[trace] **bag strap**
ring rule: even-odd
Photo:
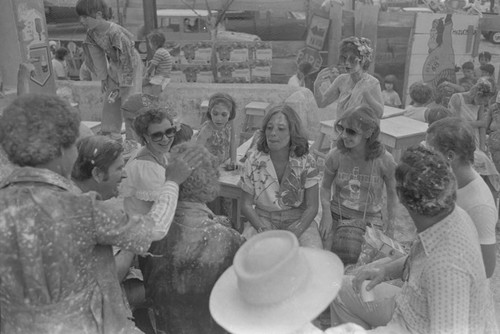
[[[371,188],[371,183],[373,172],[374,165],[374,161],[372,158],[371,162],[372,162],[370,171],[370,175],[368,185],[367,193],[364,211],[363,214],[363,221],[365,221],[366,217],[367,210],[368,198],[369,192]],[[338,204],[339,212],[339,219],[342,223],[343,219],[343,218],[341,210],[340,197],[340,193],[339,196]],[[339,170],[341,169],[342,159],[342,154],[340,154],[339,157]]]

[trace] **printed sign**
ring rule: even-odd
[[[318,50],[322,50],[324,45],[330,23],[329,19],[318,16],[313,16],[311,22],[306,41],[306,45],[310,47]]]
[[[44,86],[49,78],[51,74],[51,59],[49,55],[49,50],[48,46],[43,44],[38,46],[32,45],[29,50],[29,57],[31,62],[34,66],[34,72],[32,73],[31,80],[40,86]]]
[[[299,64],[306,62],[310,63],[313,67],[311,73],[317,72],[320,68],[322,64],[323,60],[318,50],[313,49],[306,47],[307,48],[300,49],[298,52],[297,56],[296,63]]]

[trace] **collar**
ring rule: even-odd
[[[453,230],[456,223],[457,219],[460,219],[458,212],[458,207],[459,206],[455,205],[455,209],[446,217],[432,226],[423,231],[418,234],[418,237],[420,240],[427,256],[439,245],[448,234],[450,230]]]
[[[24,167],[17,167],[0,185],[0,189],[7,187],[11,185],[23,183],[42,183],[58,187],[62,189],[76,194],[80,194],[81,190],[70,180],[54,172],[47,169],[42,168]]]

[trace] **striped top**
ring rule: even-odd
[[[167,49],[162,47],[157,49],[151,61],[151,64],[156,67],[154,75],[158,75],[166,78],[170,77],[173,61],[171,56]]]

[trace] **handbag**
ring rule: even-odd
[[[362,250],[362,246],[364,242],[367,225],[371,225],[372,224],[366,221],[366,215],[368,200],[368,196],[367,196],[362,219],[344,219],[342,215],[340,200],[338,201],[339,215],[339,224],[335,231],[332,244],[332,251],[339,256],[345,265],[357,263]],[[372,160],[368,190],[369,193],[371,186],[371,178],[373,170],[374,161]]]

